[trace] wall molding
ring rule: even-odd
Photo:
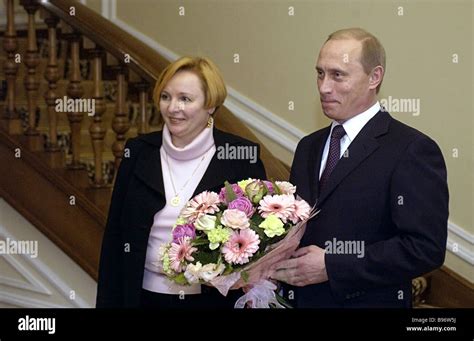
[[[471,265],[474,265],[474,234],[471,233],[451,222],[448,222],[448,232],[447,249],[453,254],[457,256],[467,262]],[[450,234],[456,235],[457,238],[459,238],[459,241],[454,241]],[[456,245],[457,243],[457,251],[454,250]]]
[[[11,255],[5,254],[7,255],[2,255],[6,262],[10,264],[10,266],[22,276],[26,280],[19,280],[15,278],[11,278],[0,274],[0,283],[11,287],[29,291],[46,295],[51,296],[52,292],[41,282],[40,278],[37,277],[20,262]],[[0,237],[3,237],[1,233],[0,231]]]
[[[307,134],[267,109],[251,100],[232,88],[228,87],[228,91],[229,95],[224,104],[231,111],[240,119],[253,129],[265,136],[291,153],[295,152],[298,141],[303,138]],[[142,41],[170,61],[176,60],[180,56],[156,41],[128,24],[117,17],[117,10],[116,0],[102,0],[102,5],[103,13],[101,14],[133,36]],[[455,243],[448,233],[447,248],[450,252],[472,265],[474,265],[474,234],[471,233],[449,221],[448,224],[448,231],[458,237],[460,241]],[[454,252],[452,246],[458,244],[458,251]]]
[[[29,308],[66,308],[62,305],[55,304],[44,300],[41,300],[25,296],[7,292],[0,292],[0,301],[16,307]]]

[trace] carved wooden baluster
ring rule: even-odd
[[[94,154],[94,159],[95,171],[92,186],[96,188],[105,187],[106,183],[103,178],[102,169],[102,156],[104,143],[104,139],[106,132],[102,125],[102,116],[106,109],[106,105],[103,94],[102,71],[102,58],[104,51],[99,48],[90,50],[90,54],[93,59],[92,67],[93,87],[93,99],[95,103],[95,112],[89,130],[91,137]]]
[[[5,113],[3,124],[7,131],[11,134],[21,134],[22,132],[21,122],[15,105],[15,94],[16,77],[18,69],[18,66],[15,60],[15,53],[18,48],[14,19],[14,5],[13,0],[6,0],[7,22],[7,27],[4,35],[3,44],[4,50],[6,51],[7,57],[4,63],[4,70],[7,83],[7,93]]]
[[[21,3],[27,12],[28,14],[28,40],[26,54],[24,61],[28,71],[25,77],[24,82],[27,93],[28,111],[28,126],[25,134],[30,138],[28,139],[29,147],[33,150],[38,150],[42,149],[42,140],[36,127],[37,91],[39,87],[39,83],[36,74],[36,68],[39,64],[40,61],[38,52],[35,27],[35,14],[39,6],[37,2],[32,0],[22,0]]]
[[[138,89],[139,93],[139,111],[138,134],[145,134],[149,132],[149,127],[148,122],[149,118],[147,114],[148,92],[149,84],[143,81],[136,84],[136,88]]]
[[[49,57],[48,64],[45,70],[45,78],[49,84],[49,88],[45,93],[44,97],[48,107],[49,131],[49,143],[47,147],[47,151],[52,152],[56,152],[60,151],[57,139],[57,115],[55,102],[58,97],[57,90],[57,82],[60,78],[58,69],[57,52],[57,43],[56,30],[59,20],[58,18],[51,15],[44,20],[48,27]]]
[[[81,82],[79,53],[80,41],[81,35],[74,31],[73,33],[66,35],[70,42],[71,58],[70,80],[67,89],[68,101],[82,98],[84,91]],[[82,124],[84,113],[76,110],[68,110],[67,114],[70,125],[71,133],[71,138],[72,158],[71,162],[68,166],[69,169],[82,169],[85,167],[80,162],[81,132],[81,122]],[[74,109],[77,109],[76,105]]]
[[[115,157],[115,169],[117,170],[123,157],[124,147],[125,135],[128,130],[130,126],[128,118],[128,113],[125,108],[126,93],[125,82],[125,77],[126,67],[122,65],[119,65],[112,68],[117,71],[117,87],[116,106],[116,110],[114,118],[112,122],[112,127],[116,135],[116,139],[112,146],[112,150]]]

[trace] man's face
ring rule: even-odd
[[[329,40],[323,46],[320,52],[316,67],[318,80],[317,81],[322,108],[325,115],[341,123],[366,110],[375,102],[375,89],[369,85],[370,76],[366,74],[360,61],[362,49],[361,42],[351,39],[343,40]]]

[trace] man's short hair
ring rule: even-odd
[[[204,108],[208,109],[215,107],[216,109],[223,104],[227,94],[227,90],[220,71],[214,63],[210,59],[203,57],[182,57],[168,65],[162,72],[157,81],[153,93],[153,100],[159,109],[160,97],[164,88],[174,75],[181,71],[189,71],[195,73],[200,80],[205,97]]]
[[[345,28],[331,33],[326,41],[333,40],[353,39],[361,42],[362,44],[361,63],[365,72],[368,74],[377,66],[381,65],[385,71],[386,67],[386,57],[385,50],[381,43],[375,36],[361,28]],[[382,81],[377,87],[376,92],[378,93],[382,84]]]

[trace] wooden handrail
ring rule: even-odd
[[[76,1],[72,0],[50,0],[40,2],[41,6],[58,17],[111,54],[121,62],[124,62],[126,56],[130,56],[130,63],[126,63],[135,72],[149,82],[153,84],[162,70],[167,66],[169,62],[154,50],[133,36],[123,30],[119,27],[87,7]],[[75,15],[70,15],[71,7],[74,7]]]

